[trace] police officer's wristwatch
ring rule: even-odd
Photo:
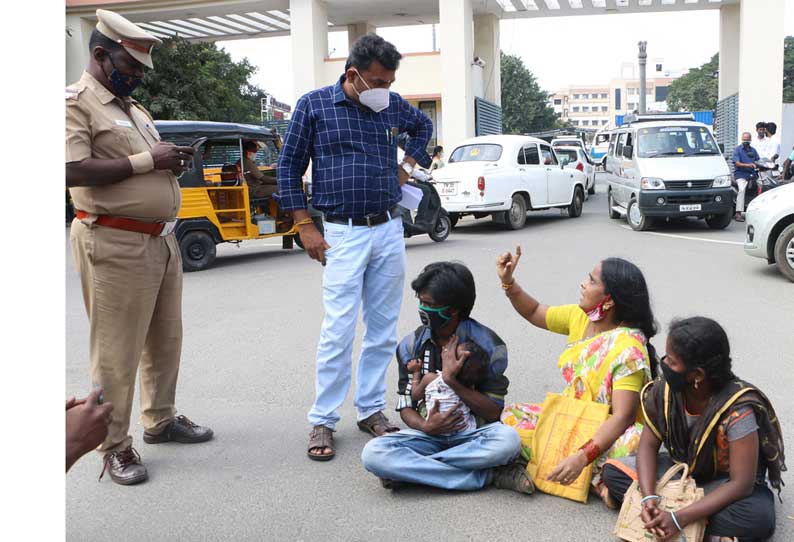
[[[412,175],[414,168],[411,164],[405,161],[404,161],[400,163],[400,166],[406,173],[409,177]]]

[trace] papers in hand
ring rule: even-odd
[[[407,209],[412,210],[418,209],[419,204],[421,201],[424,193],[418,188],[406,184],[401,186],[402,194],[402,199],[399,203],[399,205]]]

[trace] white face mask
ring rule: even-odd
[[[354,91],[357,93],[359,101],[362,105],[367,106],[375,112],[381,112],[389,106],[390,96],[390,91],[386,88],[371,88],[357,70],[356,71],[357,75],[367,88],[368,89],[359,93],[353,84],[352,86]]]
[[[254,161],[255,159],[256,153],[250,152],[248,153],[246,153],[246,157],[251,161]]]

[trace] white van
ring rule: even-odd
[[[565,209],[570,217],[580,217],[585,197],[585,174],[575,169],[566,169],[559,160],[551,146],[543,140],[527,136],[511,135],[478,136],[464,141],[450,154],[447,166],[435,171],[433,175],[442,201],[443,208],[447,210],[454,225],[461,216],[472,215],[476,218],[490,216],[510,229],[518,229],[524,226],[528,210],[555,208]]]
[[[629,225],[636,230],[646,230],[657,219],[692,216],[704,218],[711,229],[723,229],[730,224],[733,214],[733,194],[730,170],[708,126],[694,121],[692,114],[659,114],[655,115],[629,116],[627,123],[615,129],[607,154],[605,178],[608,185],[608,212],[611,219],[625,214]]]
[[[601,166],[604,168],[605,166],[606,155],[609,147],[611,131],[613,130],[605,129],[596,133],[591,144],[589,153],[592,162]]]

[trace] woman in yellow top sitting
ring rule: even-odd
[[[539,302],[520,287],[513,275],[521,255],[520,247],[516,247],[516,254],[506,253],[497,258],[497,272],[507,296],[516,311],[534,326],[567,336],[567,345],[557,363],[566,384],[563,395],[579,398],[587,391],[592,400],[611,406],[611,415],[600,427],[593,438],[580,449],[560,462],[549,476],[549,480],[565,485],[573,483],[589,463],[594,462],[593,487],[611,508],[615,506],[601,481],[600,472],[605,460],[636,454],[642,426],[638,421],[639,393],[656,369],[655,351],[648,341],[657,332],[644,275],[634,264],[619,258],[608,258],[597,264],[580,285],[581,294],[578,305],[548,306]],[[502,422],[517,429],[522,439],[522,454],[525,460],[530,460],[532,436],[542,410],[542,404],[516,403],[506,407],[501,415]]]

